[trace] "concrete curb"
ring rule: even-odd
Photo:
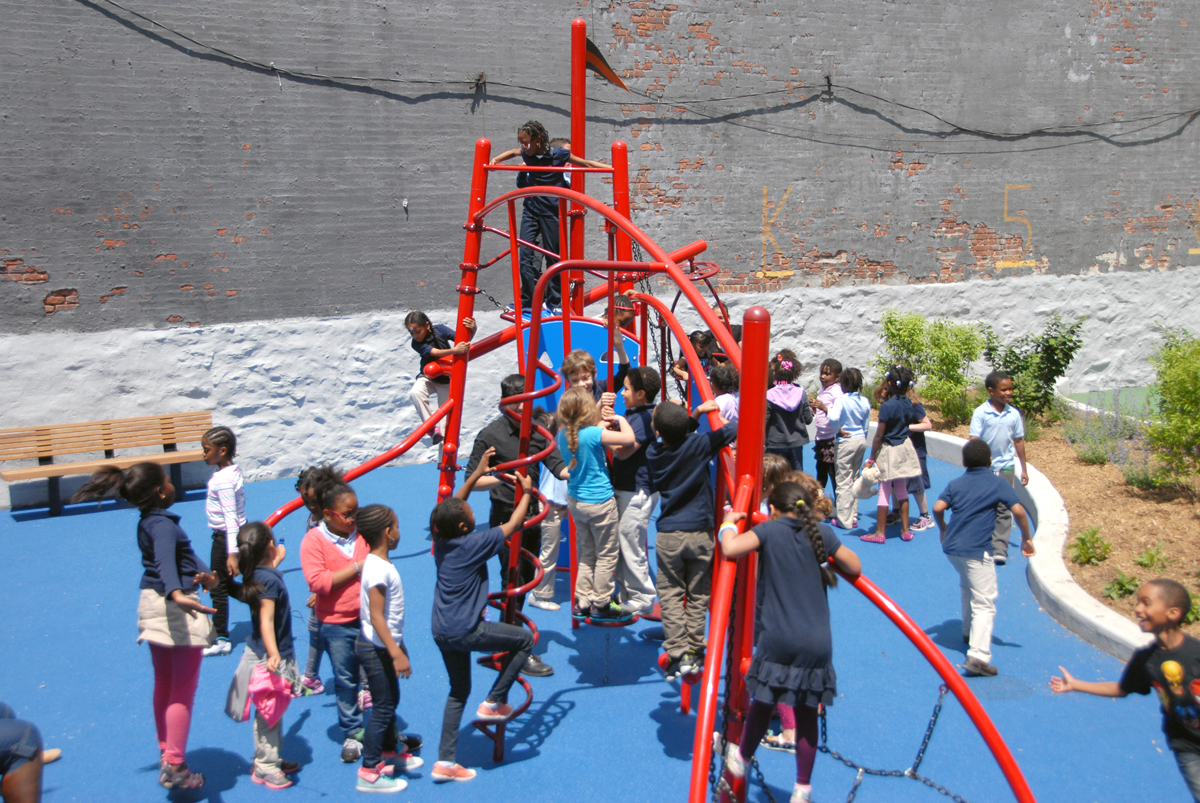
[[[1123,661],[1127,661],[1135,650],[1147,644],[1151,638],[1130,621],[1098,601],[1075,583],[1063,560],[1063,551],[1070,532],[1068,516],[1063,499],[1045,475],[1030,464],[1030,479],[1027,486],[1018,486],[1017,491],[1034,522],[1036,530],[1034,541],[1037,553],[1028,563],[1027,578],[1031,591],[1041,607],[1063,626],[1090,644]],[[925,434],[929,457],[961,466],[961,450],[965,440],[941,433],[930,432]]]

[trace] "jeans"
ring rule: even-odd
[[[803,462],[803,446],[798,447],[784,448],[765,448],[763,452],[776,454],[785,458],[789,463],[794,471],[804,471]]]
[[[334,673],[334,682],[339,724],[347,738],[351,738],[362,726],[362,714],[357,705],[359,673],[359,663],[354,646],[360,630],[360,622],[356,620],[345,624],[320,623],[318,633],[321,647],[329,656]]]
[[[1196,803],[1200,803],[1200,753],[1188,751],[1173,750],[1179,768],[1183,776],[1184,780]]]
[[[535,214],[526,209],[522,213],[519,238],[523,240],[537,245],[556,254],[560,254],[559,241],[559,218],[557,214],[547,215]],[[549,257],[525,245],[520,245],[519,250],[522,304],[526,310],[531,306],[536,284],[543,271],[541,266],[543,258],[547,268],[558,262],[559,258]],[[560,274],[547,283],[544,294],[543,303],[547,306],[556,307],[561,306]]]
[[[31,723],[17,718],[12,708],[0,701],[0,776],[16,770],[34,758],[42,749],[42,742],[39,730]]]
[[[317,618],[315,610],[312,610],[308,622],[309,643],[310,647],[304,675],[311,679],[318,679],[320,663],[323,650],[320,642],[319,631],[320,622]]]
[[[501,671],[487,698],[491,702],[506,702],[508,693],[528,658],[534,641],[531,632],[519,626],[480,621],[473,630],[463,635],[450,638],[435,636],[434,639],[440,649],[450,682],[450,692],[445,706],[438,760],[451,764],[456,763],[456,747],[463,710],[471,691],[471,664],[470,653],[474,651],[490,653],[499,652],[508,653],[501,658]]]
[[[960,576],[963,635],[968,638],[969,646],[967,656],[986,664],[991,662],[990,647],[996,610],[998,591],[993,556],[985,554],[981,560],[951,555],[946,555]]]
[[[360,637],[355,643],[355,652],[366,674],[373,704],[365,731],[362,755],[363,767],[374,768],[381,762],[383,752],[395,752],[397,745],[397,737],[394,725],[395,713],[399,700],[400,690],[393,660],[389,652]]]

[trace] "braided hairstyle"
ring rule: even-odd
[[[226,448],[226,458],[232,460],[236,454],[237,440],[235,435],[230,428],[223,426],[216,426],[203,433],[202,438],[218,449],[221,448]]]
[[[540,153],[543,150],[547,149],[550,141],[547,131],[539,121],[531,120],[519,127],[518,132],[526,134],[530,140],[530,150],[532,154]],[[540,150],[535,150],[540,141]]]
[[[396,519],[396,514],[390,507],[380,504],[373,504],[359,508],[356,519],[358,532],[373,550],[384,540],[386,531]]]
[[[776,486],[769,496],[770,505],[784,515],[790,514],[800,519],[819,566],[824,586],[833,588],[837,583],[837,576],[832,568],[819,527],[818,520],[814,512],[814,503],[810,494],[798,483],[785,481]]]
[[[557,410],[557,417],[566,431],[568,448],[571,453],[571,460],[567,469],[573,470],[577,464],[576,453],[579,447],[579,430],[584,427],[595,425],[598,419],[598,409],[594,398],[588,390],[582,387],[572,387],[562,394]]]

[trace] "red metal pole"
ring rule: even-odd
[[[516,200],[508,202],[508,215],[510,238],[510,250],[513,281],[513,294],[514,320],[517,331],[516,341],[518,360],[518,372],[523,373],[525,369],[525,356],[523,339],[520,335],[523,322],[523,306],[521,288],[521,283],[516,215]],[[537,259],[542,259],[538,254]]]
[[[585,20],[576,17],[571,23],[571,153],[585,159],[587,150],[586,133],[586,83],[587,75],[586,58],[587,24]],[[569,259],[584,259],[584,208],[576,202],[572,202],[570,216],[570,240]],[[563,279],[568,288],[576,287],[576,282],[580,282],[579,289],[569,294],[573,313],[579,315],[583,313],[582,284],[582,273],[573,271],[567,273]],[[571,173],[571,188],[581,193],[585,192],[586,173]],[[564,293],[563,304],[568,304],[568,297]]]
[[[612,153],[613,207],[619,214],[631,219],[629,180],[628,165],[628,149],[625,142],[618,140],[612,143],[611,149]],[[617,259],[623,261],[632,261],[632,248],[628,235],[618,230],[616,237]]]

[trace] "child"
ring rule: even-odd
[[[568,505],[574,522],[578,566],[573,614],[577,618],[620,620],[629,619],[629,613],[612,599],[614,591],[613,577],[619,552],[617,503],[607,468],[605,447],[615,448],[631,446],[635,441],[634,432],[625,418],[611,413],[608,407],[604,424],[617,424],[618,431],[600,427],[601,411],[588,391],[582,387],[571,387],[560,398],[557,414],[561,427],[556,437],[560,451],[569,460]]]
[[[743,514],[728,515],[719,532],[723,554],[732,560],[755,550],[762,551],[759,566],[759,603],[755,620],[756,644],[745,682],[751,699],[739,745],[728,745],[724,767],[735,778],[742,778],[769,725],[772,709],[779,703],[792,707],[795,716],[797,777],[791,798],[792,803],[810,800],[812,771],[817,749],[818,705],[829,707],[837,696],[827,591],[837,580],[833,565],[853,576],[862,571],[858,557],[840,542],[830,527],[819,523],[814,513],[814,499],[801,485],[785,481],[774,489],[769,499],[772,520],[742,534],[735,523]]]
[[[841,363],[835,359],[827,359],[820,365],[819,376],[821,389],[811,402],[816,428],[815,454],[816,458],[816,480],[823,489],[827,482],[832,482],[835,494],[837,489],[836,466],[836,428],[829,418],[828,412],[843,393],[839,380],[843,369]]]
[[[423,311],[412,311],[405,317],[405,325],[412,338],[411,346],[420,356],[420,369],[409,395],[423,423],[435,412],[448,401],[450,377],[443,375],[432,379],[424,374],[425,366],[445,356],[468,354],[469,344],[477,326],[473,318],[463,318],[463,325],[467,332],[467,342],[455,343],[455,330],[440,324],[434,325]],[[442,441],[444,436],[439,423],[430,433],[431,442],[436,445]],[[438,400],[437,408],[430,402],[435,393]]]
[[[772,387],[767,391],[767,427],[765,451],[779,454],[789,460],[793,470],[803,471],[803,447],[809,440],[807,425],[813,421],[813,412],[805,397],[805,391],[794,383],[801,373],[802,366],[790,349],[783,349],[776,355],[771,364]]]
[[[595,361],[589,352],[581,350],[573,350],[565,356],[562,366],[562,373],[568,387],[584,387],[601,407],[613,407],[617,393],[607,392],[607,375],[602,380],[598,377]],[[617,336],[614,340],[614,351],[619,361],[617,369],[613,376],[613,388],[621,388],[631,366],[623,345],[623,338]]]
[[[988,468],[992,456],[985,442],[977,439],[967,441],[962,450],[965,473],[950,483],[938,498],[933,510],[941,536],[942,549],[960,576],[963,636],[969,646],[964,668],[967,676],[995,676],[998,670],[990,664],[992,633],[996,610],[995,601],[998,595],[991,537],[999,505],[1006,505],[1016,517],[1022,533],[1022,555],[1032,556],[1035,551],[1025,512],[1014,490],[993,475]],[[943,516],[947,508],[954,512],[948,527]]]
[[[411,770],[423,765],[422,759],[410,755],[398,745],[394,714],[400,697],[398,677],[410,678],[412,671],[403,637],[405,617],[404,595],[400,576],[387,554],[399,543],[398,519],[392,509],[383,505],[370,505],[359,510],[357,520],[358,532],[371,549],[363,563],[360,586],[361,631],[355,643],[355,653],[365,671],[374,705],[363,738],[362,765],[358,771],[357,790],[363,792],[399,792],[406,788],[407,780],[393,777],[394,769]]]
[[[689,334],[689,341],[696,352],[706,378],[710,374],[712,356],[710,350],[714,343],[714,339],[708,331],[696,330]],[[672,371],[675,377],[686,385],[691,381],[686,358],[682,357],[672,365]]]
[[[237,535],[238,559],[244,580],[238,597],[250,607],[252,630],[227,697],[226,713],[239,722],[249,707],[252,681],[257,667],[262,666],[270,673],[291,679],[298,674],[292,635],[290,598],[283,576],[274,566],[277,548],[271,528],[264,523],[256,522],[241,527]],[[264,711],[263,705],[257,704],[254,719],[255,756],[252,773],[252,781],[274,790],[290,787],[294,783],[289,776],[300,770],[299,763],[283,760],[280,755],[283,735],[282,713],[291,697],[289,689],[281,695],[275,710]]]
[[[361,757],[362,712],[356,701],[359,679],[359,664],[353,648],[359,629],[360,607],[360,576],[369,548],[366,542],[358,535],[355,524],[358,508],[357,496],[350,486],[339,482],[328,485],[320,496],[323,519],[306,534],[301,546],[301,566],[309,590],[316,595],[314,610],[319,621],[318,636],[320,647],[329,654],[333,670],[339,724],[344,734],[341,758],[344,763],[356,763]]]
[[[1200,642],[1182,632],[1181,625],[1192,604],[1191,596],[1182,584],[1166,578],[1155,578],[1138,588],[1135,612],[1141,631],[1155,635],[1152,643],[1134,653],[1125,668],[1120,681],[1092,682],[1077,680],[1061,665],[1062,677],[1051,677],[1050,686],[1054,693],[1076,691],[1107,697],[1124,697],[1131,693],[1146,695],[1153,689],[1159,696],[1163,713],[1163,728],[1185,782],[1195,801],[1200,802],[1200,717],[1196,717],[1197,699],[1200,694]]]
[[[739,398],[739,373],[737,368],[731,363],[713,365],[709,376],[711,387],[718,405],[718,413],[726,423],[734,423],[738,420]]]
[[[643,366],[631,370],[624,379],[623,394],[627,420],[634,436],[634,444],[614,451],[611,472],[611,478],[618,509],[618,526],[619,554],[616,572],[619,589],[619,602],[634,613],[641,615],[652,612],[656,589],[648,569],[648,524],[660,497],[651,489],[645,451],[654,438],[652,420],[656,398],[661,388],[660,376],[654,369]]]
[[[519,248],[522,302],[524,309],[530,309],[536,285],[542,273],[539,267],[543,254],[530,246],[535,245],[550,253],[545,255],[545,266],[549,268],[559,261],[559,204],[557,198],[543,195],[526,197],[523,201],[523,210],[519,236],[524,243]],[[539,121],[530,121],[518,128],[517,137],[520,149],[510,149],[493,158],[490,164],[499,164],[520,155],[527,167],[561,167],[567,164],[585,167],[608,167],[602,163],[581,158],[572,154],[567,149],[549,147],[550,139],[544,126]],[[521,172],[517,176],[517,187],[567,187],[563,172]],[[560,281],[550,280],[545,288],[544,304],[550,314],[561,314]]]
[[[533,590],[529,604],[544,610],[557,611],[561,606],[553,601],[562,527],[568,508],[568,486],[566,481],[558,478],[550,471],[544,471],[540,473],[539,490],[546,499],[547,512],[541,523],[541,543],[539,559],[543,572],[543,579]],[[535,421],[555,436],[559,429],[557,419],[554,414],[539,408],[534,414]]]
[[[674,403],[659,404],[653,413],[653,426],[659,441],[651,443],[646,454],[652,489],[660,493],[660,516],[657,523],[656,552],[658,573],[656,581],[665,638],[663,648],[669,658],[665,676],[669,681],[682,674],[697,674],[702,671],[705,651],[705,624],[712,577],[713,540],[712,535],[715,519],[715,498],[709,464],[722,448],[733,443],[737,436],[736,424],[727,424],[719,429],[703,433],[695,433],[700,415],[718,410],[715,401],[707,401],[695,408],[689,417],[686,408]]]
[[[880,393],[885,399],[879,409],[879,418],[871,454],[865,465],[878,465],[880,484],[875,535],[860,535],[861,540],[873,543],[886,543],[885,532],[890,504],[893,497],[898,500],[902,526],[901,537],[906,542],[913,538],[908,519],[907,478],[920,475],[920,463],[909,437],[909,425],[917,422],[912,402],[906,394],[912,382],[912,373],[907,367],[895,365],[886,372]]]
[[[228,598],[233,578],[239,574],[237,554],[236,534],[241,526],[246,523],[244,483],[241,469],[231,461],[236,453],[236,436],[228,427],[218,426],[207,431],[200,437],[205,464],[218,467],[208,480],[205,510],[212,537],[211,564],[219,583],[211,591],[213,607],[216,612],[212,619],[217,638],[212,646],[204,650],[204,657],[227,655],[231,650],[228,627]]]
[[[456,763],[456,748],[462,713],[471,690],[471,652],[504,653],[500,660],[500,674],[484,702],[479,705],[475,720],[486,722],[504,722],[512,715],[513,707],[507,704],[507,694],[523,668],[534,642],[532,634],[523,627],[483,620],[488,593],[487,561],[499,553],[513,533],[522,527],[531,500],[532,481],[528,475],[516,475],[523,492],[507,522],[490,529],[476,532],[474,514],[467,500],[479,479],[489,471],[494,449],[489,447],[482,455],[478,465],[454,496],[441,502],[430,515],[437,575],[432,617],[432,633],[442,655],[450,682],[450,692],[444,711],[443,726],[438,759],[431,772],[434,782],[472,780],[477,773]]]
[[[636,312],[633,300],[626,294],[619,294],[614,296],[613,309],[614,307],[614,321],[619,328],[633,331],[633,327],[636,319]],[[626,293],[634,292],[631,290]]]
[[[858,523],[857,511],[858,501],[851,489],[855,478],[861,467],[866,448],[866,437],[870,418],[871,402],[861,395],[862,374],[857,368],[845,368],[842,372],[839,382],[843,392],[829,409],[828,413],[831,424],[836,428],[838,439],[836,457],[837,464],[835,489],[842,488],[842,493],[836,493],[836,517],[829,523],[841,529],[854,529]]]
[[[185,761],[192,709],[204,649],[213,643],[213,627],[208,615],[216,611],[200,603],[197,587],[214,588],[217,580],[193,550],[186,534],[179,526],[179,516],[168,511],[175,498],[175,490],[161,465],[145,461],[123,471],[112,466],[97,470],[72,498],[72,502],[104,498],[114,490],[142,512],[136,532],[144,571],[139,585],[141,592],[138,607],[138,642],[149,642],[155,677],[153,707],[160,754],[159,784],[168,789],[196,790],[204,786],[204,775],[190,770]]]
[[[1020,481],[1023,486],[1029,482],[1025,451],[1023,419],[1018,409],[1010,404],[1013,393],[1012,378],[1002,371],[994,371],[985,376],[985,386],[990,397],[973,412],[969,433],[970,438],[978,438],[988,443],[992,453],[992,470],[1014,488],[1016,483],[1016,459],[1020,460]],[[1012,526],[1012,515],[1005,509],[997,513],[994,537],[995,565],[1005,565]]]
[[[926,490],[932,486],[927,465],[927,452],[925,432],[932,430],[932,424],[921,402],[913,401],[913,415],[917,420],[909,425],[910,439],[917,454],[922,474],[908,478],[906,485],[907,494],[916,500],[919,510],[920,518],[910,526],[913,532],[928,530],[935,526],[933,520],[930,516],[926,494]]]
[[[306,533],[318,525],[322,519],[320,496],[326,487],[335,483],[343,483],[342,473],[329,463],[319,466],[310,466],[301,471],[295,486],[309,512],[305,527]],[[306,605],[311,611],[308,621],[309,643],[309,652],[304,675],[301,679],[302,684],[316,695],[323,694],[325,689],[319,674],[320,661],[323,651],[320,645],[319,632],[319,623],[315,610],[316,595],[310,593]]]

